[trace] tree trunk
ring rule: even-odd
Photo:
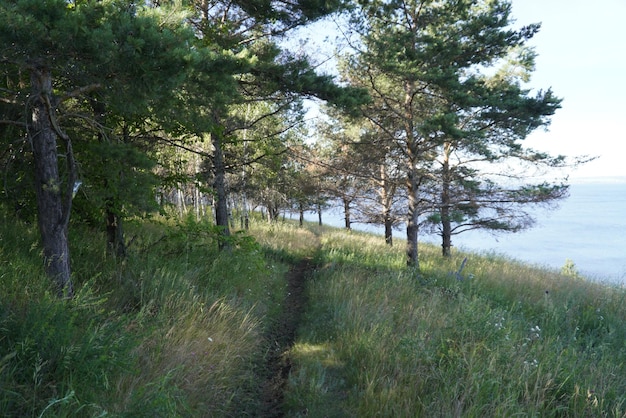
[[[70,297],[74,294],[71,277],[70,257],[68,235],[69,213],[71,206],[71,194],[65,196],[65,203],[59,171],[57,152],[57,133],[55,127],[56,119],[54,106],[52,102],[52,79],[49,69],[40,67],[31,71],[31,85],[32,89],[30,101],[32,105],[28,127],[28,133],[32,146],[35,169],[35,182],[38,216],[38,222],[42,243],[45,272],[55,283],[60,297]],[[73,159],[68,148],[68,161]],[[73,184],[73,173],[70,173],[70,180]]]
[[[304,222],[304,205],[301,203],[299,203],[299,226],[302,227]]]
[[[194,212],[196,220],[198,222],[201,218],[201,194],[196,184],[195,183],[193,187],[194,195],[193,201],[194,205]]]
[[[407,247],[406,251],[407,257],[407,266],[419,269],[418,246],[418,232],[419,228],[418,219],[419,210],[418,187],[418,182],[414,170],[411,170],[408,174],[408,182],[407,186],[409,199],[408,206],[407,233]]]
[[[322,207],[320,203],[319,202],[317,206],[318,220],[318,225],[321,226],[323,225],[322,220]]]
[[[220,229],[219,249],[225,249],[229,246],[226,238],[230,235],[227,201],[227,196],[225,180],[225,168],[221,143],[221,137],[214,133],[211,136],[214,149],[213,163],[214,171],[214,182],[213,186],[216,194],[215,211],[216,224]]]
[[[107,243],[108,248],[112,255],[122,258],[126,258],[126,244],[125,244],[122,221],[122,217],[116,214],[112,208],[112,204],[106,203],[106,221]]]
[[[185,216],[187,210],[185,202],[185,198],[183,190],[179,187],[177,187],[176,192],[176,203],[179,213],[179,215],[181,218]]]
[[[350,204],[349,200],[344,198],[343,200],[344,206],[344,211],[345,229],[347,230],[351,230],[351,217]]]
[[[391,216],[391,209],[393,194],[388,191],[388,179],[387,172],[384,162],[380,167],[381,182],[380,183],[380,196],[382,204],[383,219],[385,234],[385,243],[390,246],[393,246],[393,233],[392,226],[393,224]]]
[[[407,233],[407,266],[414,267],[419,270],[418,245],[418,235],[419,225],[418,221],[419,211],[419,184],[417,164],[419,159],[419,139],[415,137],[413,121],[413,112],[412,107],[414,87],[413,82],[407,81],[404,86],[405,90],[404,108],[405,114],[405,124],[404,128],[406,136],[408,157],[407,178],[408,206]]]
[[[451,181],[450,176],[450,167],[449,162],[450,148],[450,144],[446,143],[444,146],[444,158],[442,166],[442,179],[441,202],[440,210],[442,230],[441,232],[442,242],[442,255],[445,257],[451,257],[451,236],[452,234],[450,212],[450,185]]]
[[[441,215],[442,229],[441,233],[442,241],[442,256],[447,257],[451,257],[451,248],[452,244],[451,235],[451,225],[449,213],[449,207],[445,206],[442,206],[441,211]]]
[[[393,237],[392,220],[387,211],[384,215],[384,225],[385,243],[390,246],[393,246]]]
[[[119,188],[111,185],[120,181],[111,181],[106,177],[104,178],[103,189],[107,194],[104,200],[105,222],[105,228],[107,236],[107,249],[113,255],[122,258],[126,257],[126,250],[122,226],[122,220],[115,203]],[[94,118],[100,126],[106,126],[106,107],[102,102],[94,98],[91,102]],[[102,143],[109,143],[107,137],[101,129],[98,134],[98,140]],[[104,157],[103,162],[105,167],[114,167],[117,162],[111,162],[109,158]],[[129,139],[128,128],[124,126],[124,141]],[[119,172],[117,175],[122,176]]]

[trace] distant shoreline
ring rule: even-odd
[[[617,184],[626,183],[626,176],[599,176],[597,177],[572,177],[569,182],[569,183],[573,185],[582,184]]]

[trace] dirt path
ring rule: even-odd
[[[305,258],[289,270],[287,277],[287,291],[283,307],[283,311],[278,319],[268,332],[267,338],[270,343],[270,351],[267,356],[266,367],[268,376],[262,387],[262,408],[258,416],[264,418],[285,416],[282,409],[285,388],[291,367],[288,351],[294,343],[298,326],[307,301],[305,291],[306,281],[314,267],[311,259]]]

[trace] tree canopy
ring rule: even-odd
[[[227,248],[233,212],[263,207],[273,220],[281,210],[320,208],[330,199],[341,199],[348,229],[354,221],[385,223],[387,243],[392,244],[391,227],[405,221],[407,228],[407,264],[418,267],[418,233],[421,225],[440,231],[444,255],[449,253],[452,235],[473,228],[513,231],[532,225],[526,206],[551,203],[567,194],[565,182],[531,182],[524,172],[501,177],[485,169],[512,160],[548,170],[566,164],[565,159],[525,148],[522,141],[535,129],[546,127],[561,101],[551,90],[535,91],[524,87],[534,68],[535,53],[526,45],[539,29],[538,24],[514,28],[509,0],[396,0],[352,1],[343,0],[253,1],[10,0],[0,4],[0,140],[2,162],[6,173],[2,201],[13,208],[15,215],[39,220],[45,268],[61,295],[72,296],[68,231],[71,215],[105,231],[111,256],[125,257],[127,244],[123,227],[124,220],[176,204],[181,212],[192,203],[198,216],[211,206],[221,243]],[[295,29],[335,13],[347,13],[349,51],[339,58],[339,77],[319,73],[307,54],[287,49],[284,42]],[[305,127],[303,99],[314,97],[328,102],[329,124]],[[309,144],[312,130],[327,138],[325,143]]]

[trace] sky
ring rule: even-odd
[[[613,177],[626,176],[626,79],[626,26],[623,21],[626,11],[626,0],[597,0],[593,2],[578,0],[512,0],[512,15],[516,20],[516,26],[541,22],[541,30],[530,42],[538,55],[535,70],[529,86],[538,89],[552,88],[555,94],[563,99],[562,107],[553,117],[548,132],[538,131],[533,133],[526,139],[526,145],[557,155],[577,156],[582,155],[598,156],[597,159],[571,172],[571,180],[592,177]]]

